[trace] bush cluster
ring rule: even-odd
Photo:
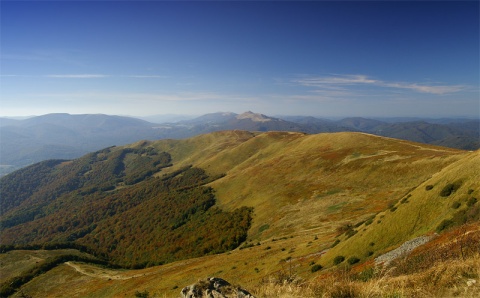
[[[323,267],[321,265],[317,264],[313,265],[311,268],[311,272],[313,273],[318,271],[322,269]]]
[[[345,260],[345,257],[340,255],[338,256],[336,256],[333,261],[334,265],[337,265],[341,263]]]
[[[351,265],[358,263],[360,260],[359,258],[355,257],[351,257],[346,261]]]
[[[448,197],[449,196],[453,193],[460,188],[461,184],[460,182],[455,182],[457,183],[450,183],[445,186],[440,192],[440,196],[444,197]]]
[[[329,246],[332,248],[339,244],[340,242],[339,238],[338,240],[337,238],[334,242],[334,243],[331,244],[333,245]]]

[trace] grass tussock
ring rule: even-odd
[[[303,281],[299,279],[282,280],[277,277],[266,279],[253,291],[257,297],[274,298],[272,297],[296,298],[323,297],[327,298],[346,297],[468,297],[480,297],[480,230],[477,224],[470,226],[463,226],[443,234],[431,242],[416,249],[409,255],[394,261],[387,268],[367,266],[347,267],[325,273],[310,281]]]
[[[279,283],[272,281],[264,282],[253,291],[256,297],[271,298],[275,297],[290,298],[298,298],[323,297],[327,298],[348,297],[420,297],[424,298],[431,297],[478,297],[480,293],[479,277],[480,271],[480,255],[464,261],[457,260],[441,263],[430,269],[420,273],[407,275],[393,276],[391,270],[385,270],[377,273],[375,277],[366,281],[359,280],[352,274],[336,274],[320,278],[314,281],[291,283]]]
[[[346,271],[340,271],[333,274],[329,274],[321,277],[313,281],[304,282],[298,281],[294,283],[282,282],[284,283],[278,283],[273,279],[262,283],[254,292],[257,297],[274,298],[272,297],[295,298],[302,298],[319,297],[332,298],[367,297],[377,297],[372,293],[379,292],[374,289],[378,288],[378,284],[376,281],[366,282],[362,282],[357,280]]]

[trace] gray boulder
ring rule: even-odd
[[[182,289],[181,294],[181,298],[256,298],[244,289],[239,287],[233,286],[228,282],[220,278],[211,277],[203,280],[200,280],[196,283],[192,285],[186,287]]]

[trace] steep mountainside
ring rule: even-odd
[[[127,147],[113,147],[90,154],[72,162],[50,161],[34,165],[2,179],[2,237],[7,244],[54,241],[71,241],[93,243],[87,235],[96,229],[102,231],[99,221],[111,224],[106,218],[117,220],[129,213],[140,215],[142,208],[151,208],[146,199],[172,193],[170,183],[179,184],[181,189],[204,184],[219,177],[226,176],[210,183],[215,190],[219,206],[232,212],[243,206],[254,207],[255,213],[250,239],[259,239],[284,233],[298,233],[313,228],[331,231],[340,221],[377,212],[461,156],[461,151],[437,147],[430,147],[398,140],[357,133],[342,133],[311,135],[284,132],[252,133],[244,131],[227,131],[203,135],[189,139],[137,143]],[[186,182],[174,182],[188,174],[194,177]],[[213,199],[213,195],[201,190],[206,202]],[[77,220],[71,219],[84,212],[89,215]],[[56,222],[55,232],[47,223]],[[107,242],[120,241],[106,238]],[[157,178],[147,179],[154,174]],[[103,254],[109,250],[102,248]]]
[[[256,215],[250,235],[262,239],[273,234],[299,232],[312,227],[329,231],[336,229],[334,222],[358,216],[377,212],[441,169],[459,158],[461,151],[438,147],[434,147],[393,139],[358,133],[343,133],[308,135],[300,133],[272,132],[257,134],[239,131],[209,134],[186,140],[154,143],[161,150],[170,151],[173,160],[178,160],[177,165],[191,164],[204,169],[211,175],[228,174],[210,185],[216,190],[220,205],[229,210],[243,205],[254,207]],[[203,150],[194,153],[186,148],[202,143]],[[241,143],[236,146],[234,140]]]
[[[86,247],[95,254],[127,267],[142,267],[210,253],[216,253],[235,248],[245,239],[250,223],[250,208],[240,208],[230,212],[224,212],[215,206],[216,201],[212,188],[202,186],[213,180],[202,169],[185,167],[159,178],[151,178],[153,174],[170,165],[170,155],[147,146],[140,148],[108,148],[72,161],[53,160],[37,164],[18,171],[1,179],[1,232],[3,245],[41,245],[47,243],[60,243],[72,247]],[[211,230],[217,230],[217,234],[210,234]]]
[[[31,166],[1,179],[2,203],[2,244],[19,245],[31,244],[78,248],[123,266],[138,267],[167,264],[142,271],[120,272],[82,264],[67,264],[59,266],[22,287],[28,293],[75,295],[75,291],[94,296],[134,295],[137,290],[149,289],[151,293],[176,297],[181,287],[206,276],[218,275],[250,288],[272,278],[287,278],[294,273],[309,280],[318,274],[311,264],[321,265],[326,273],[338,266],[348,266],[345,261],[338,265],[333,261],[338,255],[354,263],[373,262],[374,258],[417,236],[443,231],[455,225],[478,220],[480,151],[468,152],[359,133],[331,133],[314,135],[292,132],[275,132],[221,131],[183,140],[141,141],[128,146],[107,148],[72,161],[53,160]]]
[[[325,265],[330,265],[335,256],[342,255],[347,259],[353,257],[358,258],[362,261],[394,248],[406,241],[425,234],[431,235],[435,232],[439,233],[448,228],[474,221],[480,221],[480,206],[477,202],[480,195],[480,152],[476,151],[465,156],[456,162],[444,168],[427,180],[417,186],[396,201],[389,205],[389,208],[373,215],[363,222],[353,223],[346,233],[338,238],[337,245],[333,248],[322,258]]]

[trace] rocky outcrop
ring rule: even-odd
[[[378,266],[380,265],[387,266],[394,260],[401,256],[409,254],[413,250],[418,247],[426,243],[431,240],[434,236],[422,236],[413,239],[404,243],[399,247],[387,253],[375,258],[375,265]]]
[[[230,283],[220,278],[211,277],[203,280],[200,280],[196,283],[192,285],[186,287],[182,289],[181,294],[181,298],[256,298],[244,289],[236,286],[232,286]]]
[[[236,119],[240,120],[245,119],[249,119],[254,122],[267,122],[275,120],[279,120],[278,119],[272,118],[258,113],[254,113],[250,111],[249,111],[242,114],[236,116]]]

